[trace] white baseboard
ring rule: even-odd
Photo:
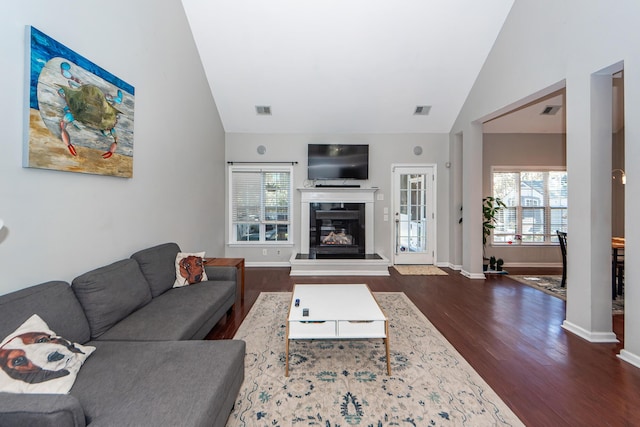
[[[532,267],[561,268],[563,264],[559,263],[523,263],[517,262],[515,263],[505,263],[503,268],[512,267]],[[246,262],[246,267],[291,267],[291,263],[286,261],[267,261],[263,262]],[[465,277],[474,278],[484,278],[484,275],[480,275],[476,274],[477,277],[472,277],[467,274],[470,274],[462,270],[462,265],[455,265],[448,262],[437,262],[435,266],[449,268],[456,271],[460,271]]]
[[[533,268],[537,267],[544,268],[562,268],[562,263],[546,262],[537,263],[533,262],[512,262],[506,263],[505,261],[504,268],[511,267],[529,267]]]
[[[640,356],[623,349],[618,356],[618,358],[627,362],[639,368],[640,368]]]
[[[289,267],[291,266],[290,262],[284,261],[267,261],[265,262],[246,262],[245,267]]]
[[[466,277],[470,279],[474,279],[485,280],[486,278],[484,274],[482,273],[471,273],[465,270],[461,270],[461,274]]]
[[[569,321],[565,320],[562,325],[562,328],[590,342],[597,343],[619,343],[614,332],[595,332],[589,331]]]

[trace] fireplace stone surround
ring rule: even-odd
[[[301,208],[300,229],[301,242],[300,253],[292,255],[290,260],[291,266],[291,275],[388,275],[389,260],[383,256],[374,253],[374,205],[376,188],[342,187],[299,187]],[[312,204],[328,205],[340,208],[345,205],[350,208],[361,204],[364,218],[364,251],[358,250],[357,257],[353,254],[354,248],[348,249],[353,253],[347,256],[341,253],[334,256],[325,254],[319,257],[310,252],[314,245],[311,241],[311,228]],[[332,216],[331,212],[325,215]]]

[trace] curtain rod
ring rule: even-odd
[[[299,163],[296,161],[275,161],[255,162],[251,162],[241,161],[239,162],[229,161],[226,163],[230,165],[237,164],[287,164],[296,165]]]

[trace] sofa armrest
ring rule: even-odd
[[[0,427],[17,427],[21,426],[40,427],[62,427],[86,427],[85,415],[78,399],[71,395],[65,394],[19,394],[0,392]]]
[[[218,280],[229,281],[237,282],[237,267],[217,266],[205,266],[205,271],[207,275],[209,281],[214,281]]]

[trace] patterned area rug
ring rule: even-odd
[[[435,266],[431,265],[394,265],[394,268],[402,275],[447,275],[449,274]]]
[[[373,293],[389,319],[392,375],[386,376],[385,348],[382,340],[294,340],[290,342],[290,376],[285,378],[285,324],[291,296],[288,292],[262,292],[234,338],[246,340],[245,380],[226,426],[311,426],[334,427],[358,426],[375,427],[398,426],[523,426],[521,422],[466,361],[403,293]]]
[[[510,275],[509,277],[519,282],[542,291],[546,293],[557,297],[566,301],[566,287],[561,287],[561,280],[562,276],[558,275],[542,276],[528,276]],[[624,314],[624,301],[623,296],[619,296],[614,300],[612,300],[612,314]]]

